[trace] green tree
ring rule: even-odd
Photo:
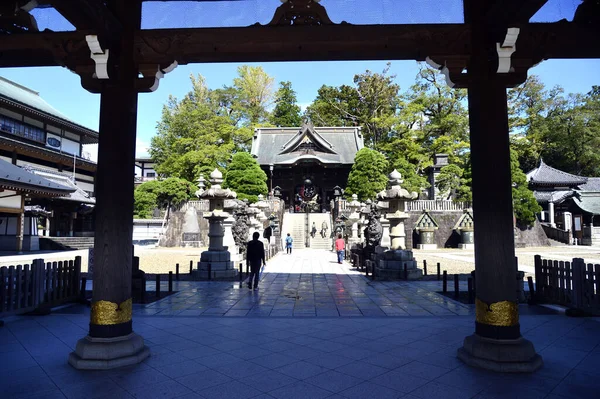
[[[136,189],[134,192],[134,218],[143,219],[147,219],[152,217],[152,211],[156,208],[157,202],[156,195],[150,192]]]
[[[317,97],[312,104],[307,107],[305,114],[316,126],[357,126],[359,123],[357,116],[360,99],[359,100],[358,93],[354,87],[346,85],[335,87],[323,85],[318,91]]]
[[[267,175],[260,167],[256,160],[248,152],[239,152],[234,155],[226,171],[223,186],[231,189],[237,193],[237,199],[248,199],[248,201],[253,203],[258,201],[258,195],[263,194],[267,194],[268,190],[266,182],[267,180]]]
[[[348,195],[356,194],[361,201],[374,198],[377,193],[385,188],[388,180],[386,174],[389,169],[389,164],[384,155],[377,151],[365,147],[358,151],[349,175],[345,194]]]
[[[422,190],[427,188],[431,185],[424,176],[418,174],[414,165],[401,155],[396,155],[396,157],[391,160],[391,170],[396,169],[402,176],[403,182],[401,186],[410,192],[414,191],[420,194]]]
[[[189,181],[195,181],[202,173],[206,179],[210,172],[218,167],[224,169],[233,152],[248,149],[252,138],[252,130],[242,125],[243,117],[233,89],[210,90],[202,76],[190,76],[192,90],[180,101],[171,96],[168,102],[163,108],[162,118],[157,127],[157,134],[151,140],[150,154],[156,163],[156,171],[163,176],[184,178]]]
[[[297,103],[296,93],[292,88],[291,82],[287,81],[285,82],[280,82],[280,87],[275,95],[275,101],[276,105],[271,115],[270,120],[271,123],[276,126],[300,126],[302,123],[301,110]]]
[[[274,79],[266,73],[262,67],[255,67],[244,65],[237,68],[238,75],[233,82],[233,87],[237,92],[238,99],[244,112],[243,113],[248,124],[254,126],[267,120],[268,114],[267,109],[271,103],[273,98],[273,87]]]
[[[523,226],[529,226],[533,225],[536,219],[536,213],[540,213],[542,209],[535,198],[532,191],[528,188],[528,184],[525,173],[521,169],[519,164],[518,155],[516,151],[511,150],[510,156],[511,158],[510,162],[512,183],[513,210],[518,225]]]
[[[442,167],[436,179],[436,186],[443,195],[448,199],[455,198],[458,190],[461,185],[464,170],[457,165],[453,164],[449,164],[449,165]]]

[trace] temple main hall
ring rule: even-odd
[[[303,212],[302,203],[311,203],[311,211],[318,212],[328,211],[330,200],[334,198],[334,187],[345,187],[356,153],[365,146],[360,127],[315,127],[309,122],[300,127],[255,128],[251,152],[267,175],[270,191],[275,191],[285,202],[287,208],[295,212]]]

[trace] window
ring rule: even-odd
[[[146,175],[146,177],[152,178],[156,177],[156,173],[154,172],[148,172]]]
[[[43,143],[45,144],[45,133],[43,129],[29,125],[24,123],[2,115],[0,115],[0,131],[1,131],[31,140]]]

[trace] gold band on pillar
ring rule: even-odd
[[[91,304],[91,324],[100,325],[114,325],[129,322],[132,318],[132,299],[130,298],[120,304],[107,301],[98,301]]]
[[[507,327],[518,325],[519,321],[518,304],[514,302],[505,301],[488,304],[476,298],[475,302],[476,306],[476,320],[478,323],[496,326]]]

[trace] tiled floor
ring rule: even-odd
[[[474,329],[470,306],[459,304],[434,293],[438,283],[372,283],[345,267],[333,264],[327,269],[328,253],[312,254],[307,252],[293,257],[281,256],[269,263],[258,293],[231,283],[179,283],[180,292],[156,304],[135,309],[134,328],[151,348],[151,357],[138,366],[103,372],[83,372],[72,369],[67,363],[68,354],[88,330],[89,310],[81,307],[66,308],[49,316],[8,318],[0,331],[0,398],[7,398],[292,398],[379,398],[434,399],[457,398],[600,398],[600,320],[590,318],[569,318],[563,315],[525,315],[521,317],[521,328],[525,337],[531,340],[544,359],[544,368],[532,375],[496,374],[466,367],[456,357],[456,350]],[[385,312],[387,307],[404,310],[397,315]],[[435,306],[448,311],[442,316],[434,315]],[[313,261],[320,272],[309,275]],[[330,309],[331,315],[319,314],[320,309]],[[245,317],[229,317],[234,310]],[[414,316],[409,309],[421,309]],[[281,296],[289,291],[291,297]]]

